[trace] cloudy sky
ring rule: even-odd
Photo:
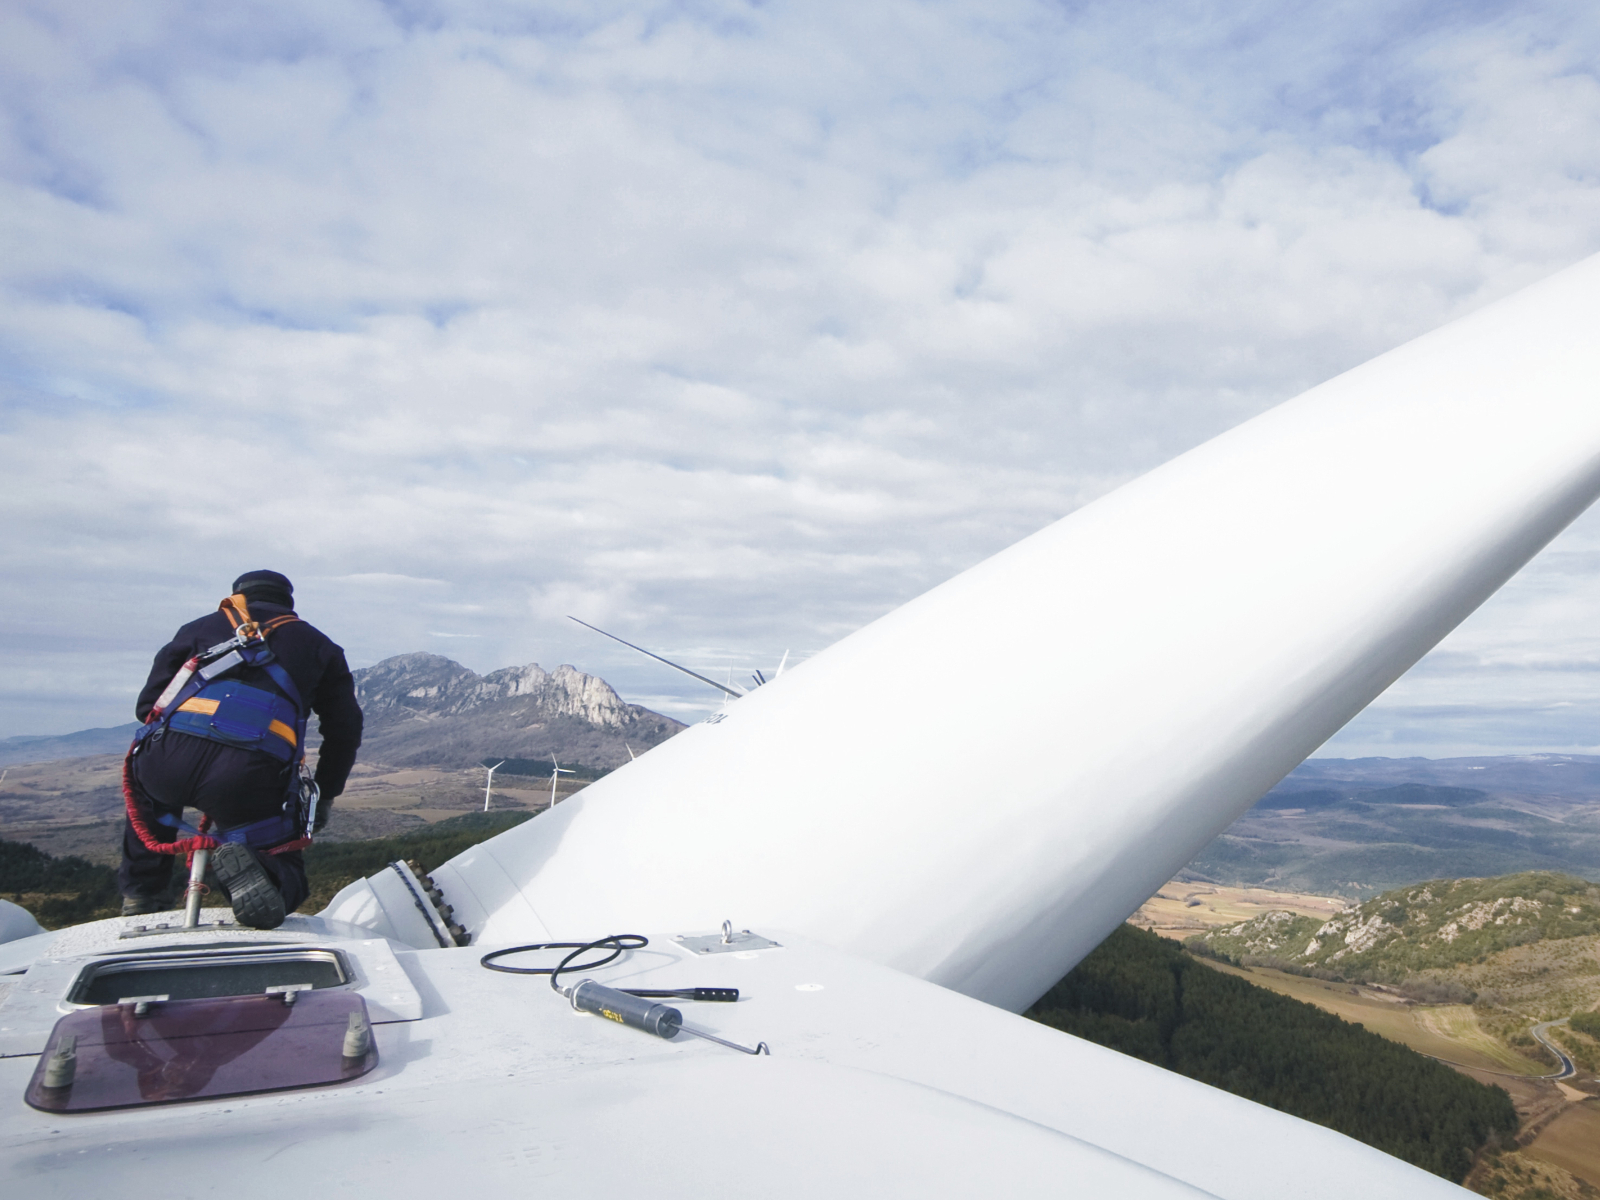
[[[303,614],[334,634],[357,667],[412,649],[443,653],[481,671],[518,662],[572,663],[611,679],[627,697],[690,719],[712,703],[708,693],[564,621],[571,612],[719,675],[810,652],[1142,471],[1370,356],[1600,249],[1600,10],[1586,4],[1367,2],[604,3],[8,0],[0,30],[0,737],[123,723],[155,645],[215,602],[238,571],[268,565],[294,577]],[[1600,518],[1586,518],[1325,752],[1427,754],[1594,748],[1600,741]]]

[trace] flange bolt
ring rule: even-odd
[[[42,1083],[45,1088],[62,1089],[71,1087],[75,1079],[77,1034],[66,1034],[61,1037],[47,1062]]]
[[[347,1029],[344,1036],[342,1054],[345,1059],[363,1059],[371,1048],[371,1029],[364,1012],[357,1011],[349,1013]]]

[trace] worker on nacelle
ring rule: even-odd
[[[257,928],[276,928],[309,894],[302,850],[327,821],[332,800],[342,791],[360,745],[363,719],[343,649],[293,612],[293,584],[277,571],[253,571],[239,577],[217,612],[184,625],[157,655],[135,711],[144,724],[131,748],[123,779],[128,816],[118,877],[125,915],[159,911],[169,883],[174,853],[203,838],[217,843],[210,864],[240,923]],[[303,770],[306,721],[315,711],[323,739],[313,780]],[[207,816],[197,831],[181,824],[183,808],[194,807]]]

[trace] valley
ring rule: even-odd
[[[1357,901],[1405,884],[1442,877],[1493,876],[1544,869],[1600,879],[1600,756],[1531,755],[1458,759],[1310,759],[1300,765],[1194,859],[1179,880],[1331,895]]]
[[[1328,898],[1333,915],[1312,911],[1306,896],[1292,896],[1274,910],[1270,894],[1251,889],[1197,890],[1194,884],[1173,880],[1160,894],[1186,897],[1179,916],[1152,902],[1130,919],[1180,941],[1212,969],[1307,1003],[1508,1091],[1519,1115],[1515,1145],[1484,1156],[1467,1182],[1477,1190],[1506,1197],[1583,1196],[1600,1183],[1600,1075],[1600,1039],[1561,1023],[1600,1008],[1600,889],[1578,877],[1549,872],[1526,872],[1494,878],[1433,880],[1380,894],[1356,906]],[[1535,1039],[1533,1026],[1554,1021],[1545,1034],[1571,1058],[1575,1072],[1561,1079],[1555,1056]]]

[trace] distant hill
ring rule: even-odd
[[[1537,754],[1436,759],[1417,758],[1307,759],[1276,790],[1326,785],[1364,790],[1410,783],[1450,787],[1464,787],[1506,797],[1567,801],[1586,800],[1600,804],[1600,756]]]
[[[1211,952],[1236,960],[1270,960],[1301,969],[1323,969],[1344,978],[1398,983],[1425,971],[1443,971],[1480,961],[1514,947],[1600,935],[1600,887],[1568,874],[1529,872],[1493,878],[1438,879],[1386,892],[1327,920],[1274,911],[1196,938]]]
[[[91,729],[56,736],[16,736],[0,739],[0,767],[23,763],[42,762],[100,754],[126,752],[138,725],[135,721],[122,726]]]
[[[547,759],[553,753],[563,762],[605,770],[628,761],[628,747],[639,753],[685,728],[680,722],[623,701],[606,682],[563,664],[549,673],[537,664],[506,668],[481,676],[448,658],[424,652],[393,657],[354,673],[366,723],[361,759],[399,766],[469,767],[488,756]]]
[[[1447,759],[1312,759],[1302,764],[1194,859],[1179,879],[1361,899],[1428,879],[1550,871],[1600,880],[1600,756],[1532,755]],[[480,675],[443,656],[421,653],[397,656],[355,673],[368,724],[361,763],[465,771],[488,759],[511,759],[505,771],[545,776],[552,753],[566,766],[587,768],[575,778],[590,779],[680,731],[680,722],[623,701],[604,681],[565,665],[548,672],[535,663]],[[0,823],[41,820],[40,805],[54,805],[54,816],[111,815],[121,803],[115,779],[79,769],[69,780],[11,779],[0,799]],[[0,740],[0,766],[122,752],[134,727],[130,725],[53,737],[23,737]]]
[[[1307,760],[1198,856],[1185,874],[1214,882],[1361,898],[1404,885],[1447,876],[1495,876],[1533,870],[1554,871],[1600,879],[1600,757],[1537,755],[1436,760],[1418,759]]]

